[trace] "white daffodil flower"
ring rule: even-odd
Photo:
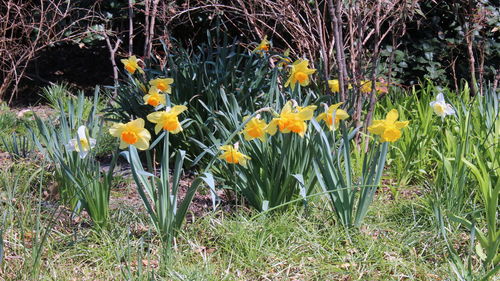
[[[67,145],[66,146],[67,150],[70,151],[77,151],[82,159],[86,157],[90,150],[90,149],[94,148],[96,144],[96,140],[92,138],[87,138],[86,132],[87,128],[83,125],[78,128],[77,134],[78,132],[78,138],[71,139]]]
[[[434,112],[444,120],[444,118],[448,115],[455,115],[455,111],[451,105],[446,103],[444,99],[443,93],[439,93],[437,96],[435,101],[430,102],[430,106],[433,108]]]

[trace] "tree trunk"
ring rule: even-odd
[[[333,3],[333,0],[329,0],[328,4],[331,17],[332,17],[334,34],[334,43],[336,51],[336,55],[338,67],[339,79],[339,88],[341,100],[342,102],[346,101],[346,91],[347,77],[343,75],[346,74],[345,67],[345,59],[343,55],[343,40],[341,30],[342,29],[341,18],[342,9],[341,7],[342,3],[340,0],[336,0],[335,7]]]

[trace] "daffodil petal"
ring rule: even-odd
[[[137,149],[142,150],[147,150],[149,147],[149,143],[146,139],[142,138],[139,138],[137,142],[133,144]]]
[[[150,132],[146,129],[142,129],[138,134],[138,135],[140,139],[144,139],[145,141],[149,142],[151,138],[151,136]]]
[[[317,107],[315,105],[311,105],[301,109],[298,114],[299,118],[303,120],[311,120],[314,115],[314,111]]]
[[[187,107],[183,105],[177,105],[171,108],[170,112],[176,115],[178,115],[184,111],[187,110]]]
[[[109,133],[113,136],[116,137],[120,137],[120,136],[123,131],[125,125],[121,123],[116,123],[109,129]]]
[[[281,114],[285,114],[291,112],[292,110],[292,103],[291,101],[287,101],[283,107],[281,111]]]
[[[219,148],[219,149],[224,151],[228,151],[229,150],[234,149],[234,147],[230,145],[224,145]]]
[[[157,111],[159,112],[155,112],[147,115],[147,120],[148,120],[153,123],[157,123],[160,122],[162,114],[163,114],[163,111]]]
[[[320,114],[316,117],[317,122],[318,121],[322,121],[321,120],[325,121],[327,120],[326,113],[322,113]]]
[[[445,102],[444,95],[441,93],[439,93],[436,97],[436,101],[439,102]]]
[[[348,113],[345,111],[341,109],[337,109],[335,114],[335,118],[340,120],[344,120],[350,117]]]
[[[170,131],[170,133],[175,134],[176,134],[182,131],[182,127],[179,125],[177,128],[172,131]]]
[[[277,120],[273,119],[267,126],[265,129],[266,133],[270,134],[272,136],[276,134],[278,127]]]
[[[393,109],[387,113],[386,120],[391,123],[395,122],[399,117],[399,114],[397,110],[395,109]]]
[[[344,102],[340,102],[335,104],[334,104],[329,107],[328,110],[330,112],[332,112],[340,107],[343,103]]]
[[[128,147],[130,145],[122,140],[120,140],[119,150],[120,149],[124,149]]]
[[[368,131],[373,134],[380,135],[384,132],[385,128],[386,127],[382,124],[384,123],[378,123],[380,124],[375,124],[368,127]]]
[[[145,122],[142,118],[138,118],[138,119],[133,120],[127,124],[131,127],[138,128],[143,128],[145,124]]]
[[[156,124],[154,130],[155,128],[155,134],[157,134],[163,129],[161,124],[159,123]]]
[[[409,123],[409,121],[397,121],[399,122],[395,122],[394,124],[397,129],[401,129],[407,127]]]

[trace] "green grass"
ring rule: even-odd
[[[206,268],[207,272],[203,279],[212,276],[217,276],[213,280],[227,279],[232,280],[243,277],[247,280],[254,280],[266,278],[273,280],[337,280],[345,278],[376,280],[398,279],[405,276],[411,279],[425,280],[427,273],[444,274],[447,270],[446,262],[439,251],[443,246],[436,243],[431,230],[420,227],[416,220],[407,219],[407,210],[411,209],[418,213],[414,206],[406,206],[412,202],[404,201],[388,205],[382,200],[378,200],[376,207],[386,209],[376,217],[371,217],[370,223],[359,231],[346,232],[342,226],[334,224],[330,213],[314,208],[310,214],[305,214],[301,211],[292,210],[255,220],[249,220],[247,215],[238,214],[231,218],[217,218],[211,215],[199,221],[184,233],[183,238],[190,247],[184,247],[184,251],[192,251],[197,249],[214,249],[214,253],[207,255],[205,262],[201,253],[193,254],[191,262],[181,261],[178,272],[187,276],[199,274],[197,268]],[[428,245],[428,249],[419,249],[420,245]],[[200,265],[193,267],[190,263],[195,262]]]
[[[321,208],[319,201],[306,213],[301,209],[292,209],[253,219],[254,214],[244,211],[238,211],[233,214],[220,212],[210,213],[186,225],[176,242],[175,253],[169,261],[161,262],[160,240],[150,227],[145,211],[128,204],[118,204],[111,212],[111,228],[99,235],[84,224],[75,224],[56,216],[56,221],[42,249],[39,280],[73,280],[77,275],[79,280],[117,280],[124,279],[147,280],[294,280],[394,280],[404,279],[415,280],[435,280],[436,276],[451,276],[445,255],[445,243],[438,238],[430,216],[419,205],[416,199],[390,200],[387,193],[377,194],[377,198],[363,228],[347,233],[341,225],[335,223],[332,213]],[[53,208],[42,205],[40,218],[36,216],[37,200],[36,190],[17,193],[16,208],[10,209],[13,216],[8,216],[4,238],[7,258],[0,266],[1,277],[7,280],[32,280],[32,254],[36,244],[31,236],[38,221],[44,230],[50,223]],[[113,191],[113,197],[122,197],[121,192],[130,192],[122,189]],[[20,184],[27,183],[28,179],[23,177]],[[23,208],[23,214],[17,208]]]
[[[437,234],[432,215],[423,208],[422,197],[410,198],[401,196],[397,201],[390,199],[389,192],[379,192],[362,228],[346,233],[345,228],[335,222],[335,215],[326,209],[326,203],[317,201],[311,205],[307,213],[298,207],[255,218],[256,213],[241,210],[231,214],[222,211],[212,212],[185,225],[176,242],[173,256],[168,261],[162,260],[159,240],[140,201],[130,204],[126,197],[135,191],[130,178],[120,176],[114,179],[116,188],[112,191],[110,228],[100,233],[93,232],[88,219],[72,220],[63,206],[57,208],[57,201],[44,199],[44,194],[53,184],[52,173],[45,162],[19,160],[11,166],[0,168],[0,177],[6,180],[0,182],[0,226],[3,231],[4,257],[0,267],[0,280],[126,280],[361,280],[435,280],[439,277],[450,280],[453,276],[446,256],[446,244]],[[464,245],[464,233],[457,232],[451,239],[455,245]],[[36,263],[36,249],[40,249],[40,264]],[[103,145],[103,156],[113,139]],[[43,166],[43,178],[35,172]],[[41,238],[48,233],[46,240]]]
[[[0,132],[0,151],[7,149],[1,139],[5,139],[6,141],[10,141],[13,134],[22,136],[28,134],[27,126],[31,123],[25,119],[18,118],[14,112],[10,111],[10,109],[2,106],[0,109],[0,128],[2,128]]]

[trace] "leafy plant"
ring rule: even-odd
[[[64,179],[69,180],[75,189],[75,194],[78,199],[76,210],[82,208],[88,212],[97,229],[102,229],[108,226],[109,220],[109,203],[115,165],[116,165],[117,156],[115,153],[107,172],[103,172],[99,163],[90,157],[82,159],[78,157],[59,159],[59,164],[64,172]]]
[[[441,141],[438,141],[439,150],[435,148],[434,149],[439,156],[439,163],[435,177],[434,192],[436,197],[447,210],[456,214],[462,214],[466,206],[468,194],[473,191],[466,187],[470,184],[467,178],[468,171],[463,160],[470,155],[471,143],[470,136],[470,114],[468,114],[461,124],[458,136],[454,136],[446,127],[446,123],[442,122],[441,126],[443,127],[441,137]],[[451,153],[454,157],[448,157]]]
[[[459,254],[452,244],[448,237],[448,231],[445,226],[445,216],[443,216],[442,211],[439,207],[439,203],[437,203],[434,210],[434,214],[438,222],[439,230],[445,241],[449,255],[449,263],[453,272],[459,280],[471,281],[476,280],[486,281],[491,279],[500,269],[499,265],[492,267],[484,267],[478,271],[473,266],[473,258],[479,255],[480,260],[484,261],[485,255],[480,243],[476,243],[476,234],[477,228],[474,220],[470,225],[470,233],[469,248],[466,254],[466,263],[463,259],[464,254]],[[455,218],[451,218],[452,220],[456,220]]]
[[[457,111],[460,128],[453,130],[443,129],[444,135],[437,151],[442,162],[438,167],[437,177],[433,186],[434,191],[430,201],[442,233],[445,239],[447,234],[444,222],[447,217],[453,224],[449,226],[458,228],[465,227],[471,234],[469,261],[468,267],[464,264],[454,249],[449,245],[452,266],[458,277],[465,280],[486,280],[497,272],[500,268],[500,232],[497,221],[500,190],[500,180],[497,173],[500,169],[499,146],[498,138],[494,137],[500,132],[500,120],[498,116],[498,94],[488,87],[485,95],[473,98],[464,97],[464,102]],[[477,256],[483,265],[480,276],[474,273],[470,260],[473,255]],[[448,159],[444,154],[455,151],[454,158]],[[478,243],[474,242],[477,237]]]
[[[214,112],[224,111],[224,98],[221,94],[221,90],[234,96],[243,113],[253,112],[258,108],[262,108],[274,100],[278,93],[278,87],[277,82],[280,76],[280,69],[270,67],[267,56],[263,57],[249,52],[235,41],[229,42],[227,36],[217,35],[214,39],[211,34],[207,33],[208,39],[206,43],[202,44],[192,51],[184,48],[179,44],[175,42],[176,48],[168,50],[169,56],[165,58],[168,67],[162,66],[161,70],[156,69],[159,62],[154,60],[146,62],[149,68],[145,68],[145,74],[127,75],[126,83],[121,84],[111,106],[105,109],[106,115],[109,119],[122,122],[137,118],[145,119],[147,115],[155,111],[154,107],[144,104],[143,97],[150,89],[149,80],[160,77],[168,77],[174,79],[170,100],[175,104],[188,106],[191,120],[184,125],[185,134],[180,134],[170,137],[171,145],[186,151],[187,159],[191,160],[199,154],[203,152],[198,145],[194,145],[188,138],[194,138],[202,142],[208,142],[207,135],[217,130]],[[146,129],[153,131],[151,125],[147,124]]]
[[[351,141],[359,128],[349,132],[342,123],[340,133],[341,137],[337,139],[335,130],[330,134],[324,132],[320,125],[313,121],[314,128],[318,134],[316,141],[319,151],[318,156],[313,162],[316,175],[319,184],[326,195],[333,211],[343,226],[348,227],[354,226],[359,227],[367,213],[369,207],[372,202],[383,172],[388,148],[388,142],[380,143],[371,146],[367,154],[364,158],[359,180],[354,178],[355,173],[351,158]]]
[[[42,251],[47,245],[47,239],[52,230],[55,220],[55,212],[57,208],[47,216],[42,215],[42,188],[48,178],[42,167],[34,170],[32,166],[27,170],[26,166],[13,164],[15,165],[0,168],[0,204],[2,207],[2,215],[0,235],[0,266],[2,263],[4,251],[3,239],[3,235],[8,233],[9,228],[13,227],[12,223],[13,219],[18,219],[16,226],[19,227],[19,235],[22,237],[31,236],[31,244],[28,246],[24,238],[20,240],[20,244],[21,248],[20,253],[28,253],[28,255],[21,274],[27,274],[33,279],[38,279],[41,263]],[[24,216],[29,216],[34,218],[35,226],[26,226],[23,222]],[[27,198],[32,199],[34,195],[30,192],[34,184],[37,186],[37,196],[34,204]],[[51,221],[47,226],[43,227],[42,222],[46,216]],[[23,202],[23,210],[19,209],[19,202]],[[28,171],[32,172],[29,174],[25,173]],[[28,248],[33,251],[28,252]]]
[[[54,84],[46,87],[42,89],[42,95],[48,102],[51,107],[57,111],[63,111],[67,114],[70,114],[69,111],[78,108],[81,112],[82,119],[87,119],[93,110],[98,112],[100,110],[100,106],[99,101],[95,102],[89,99],[86,99],[83,91],[79,91],[77,95],[72,94],[69,85],[65,83],[60,84]],[[81,107],[75,107],[75,105],[81,105]],[[99,96],[93,95],[98,98]]]
[[[27,158],[29,154],[34,150],[34,146],[29,137],[25,136],[18,136],[14,133],[10,138],[6,137],[0,137],[5,148],[5,151],[8,152],[11,157],[15,159],[22,158]]]
[[[476,191],[479,195],[478,202],[483,208],[477,210],[472,214],[472,218],[468,220],[453,213],[449,214],[450,218],[458,222],[467,227],[470,231],[474,231],[477,236],[479,243],[476,247],[476,252],[482,261],[485,269],[500,270],[500,232],[497,219],[498,218],[500,190],[500,177],[497,175],[500,170],[500,157],[498,153],[500,149],[500,143],[497,136],[500,131],[500,122],[498,100],[498,93],[494,92],[492,88],[488,88],[484,96],[478,98],[477,107],[470,109],[475,112],[476,119],[479,119],[483,125],[477,124],[476,134],[478,138],[474,140],[470,158],[462,158],[461,160],[470,171],[476,181]],[[486,222],[484,230],[474,225],[474,221],[479,221],[483,218]]]
[[[239,133],[236,140],[231,139],[231,143],[239,143],[239,148],[243,154],[247,155],[250,159],[245,166],[236,165],[222,161],[214,165],[213,172],[224,188],[233,190],[244,197],[248,204],[257,210],[262,211],[289,203],[299,197],[305,198],[311,191],[315,184],[312,163],[315,150],[310,129],[305,131],[304,138],[295,133],[279,133],[267,136],[261,140],[257,139],[248,141],[244,137],[241,130],[250,120],[258,114],[262,122],[269,123],[280,112],[287,102],[285,95],[279,95],[272,107],[265,107],[245,116],[245,111],[239,104],[236,96],[232,94],[227,94],[224,90],[220,90],[220,96],[222,100],[221,109],[214,114],[210,119],[215,129],[207,132],[205,139],[209,140],[210,146],[199,140],[194,140],[205,151],[195,159],[195,164],[207,153],[213,156],[218,155],[222,146],[222,140],[227,140],[235,132]],[[310,102],[311,94],[303,102],[300,106],[305,106]],[[293,175],[301,175],[300,180]]]
[[[95,90],[92,106],[88,113],[85,113],[85,107],[88,103],[81,92],[77,99],[58,100],[58,108],[57,126],[49,122],[44,121],[37,117],[36,120],[39,136],[33,133],[37,147],[48,156],[55,165],[57,178],[59,182],[59,192],[64,203],[69,203],[75,211],[80,211],[83,207],[89,214],[98,230],[107,226],[109,218],[109,196],[112,183],[112,175],[116,159],[116,154],[107,172],[101,171],[99,163],[94,158],[92,148],[88,142],[94,136],[98,143],[102,134],[103,121],[97,116],[98,96],[99,89]],[[89,130],[89,135],[82,136],[78,135],[76,139],[72,138],[76,135],[76,129],[84,124]],[[83,151],[90,150],[90,154],[86,156],[71,150]],[[82,142],[83,137],[87,140],[88,147],[84,148]]]
[[[127,158],[131,166],[132,174],[137,186],[137,190],[142,200],[150,218],[161,239],[163,245],[168,254],[172,246],[174,240],[184,220],[190,204],[199,185],[204,182],[213,188],[214,186],[214,181],[211,174],[205,172],[193,181],[187,191],[179,206],[178,204],[179,196],[179,183],[182,172],[185,155],[185,151],[177,151],[175,158],[172,179],[168,173],[170,172],[169,132],[165,132],[158,137],[163,139],[163,148],[160,167],[159,168],[159,177],[156,172],[157,170],[151,156],[151,150],[146,151],[147,159],[147,171],[145,170],[135,147],[131,145],[128,152],[123,152]],[[161,140],[157,139],[157,143]]]
[[[480,243],[476,247],[476,252],[482,261],[485,268],[490,269],[496,267],[500,268],[499,264],[500,262],[500,230],[498,227],[497,218],[498,206],[500,191],[500,181],[493,171],[500,171],[500,161],[497,155],[494,159],[489,159],[487,154],[485,155],[476,145],[474,149],[476,165],[462,158],[462,160],[467,166],[475,177],[478,183],[479,194],[481,202],[484,206],[483,214],[486,220],[486,232],[479,229],[470,221],[450,213],[450,218],[462,224],[472,231],[474,229]]]

